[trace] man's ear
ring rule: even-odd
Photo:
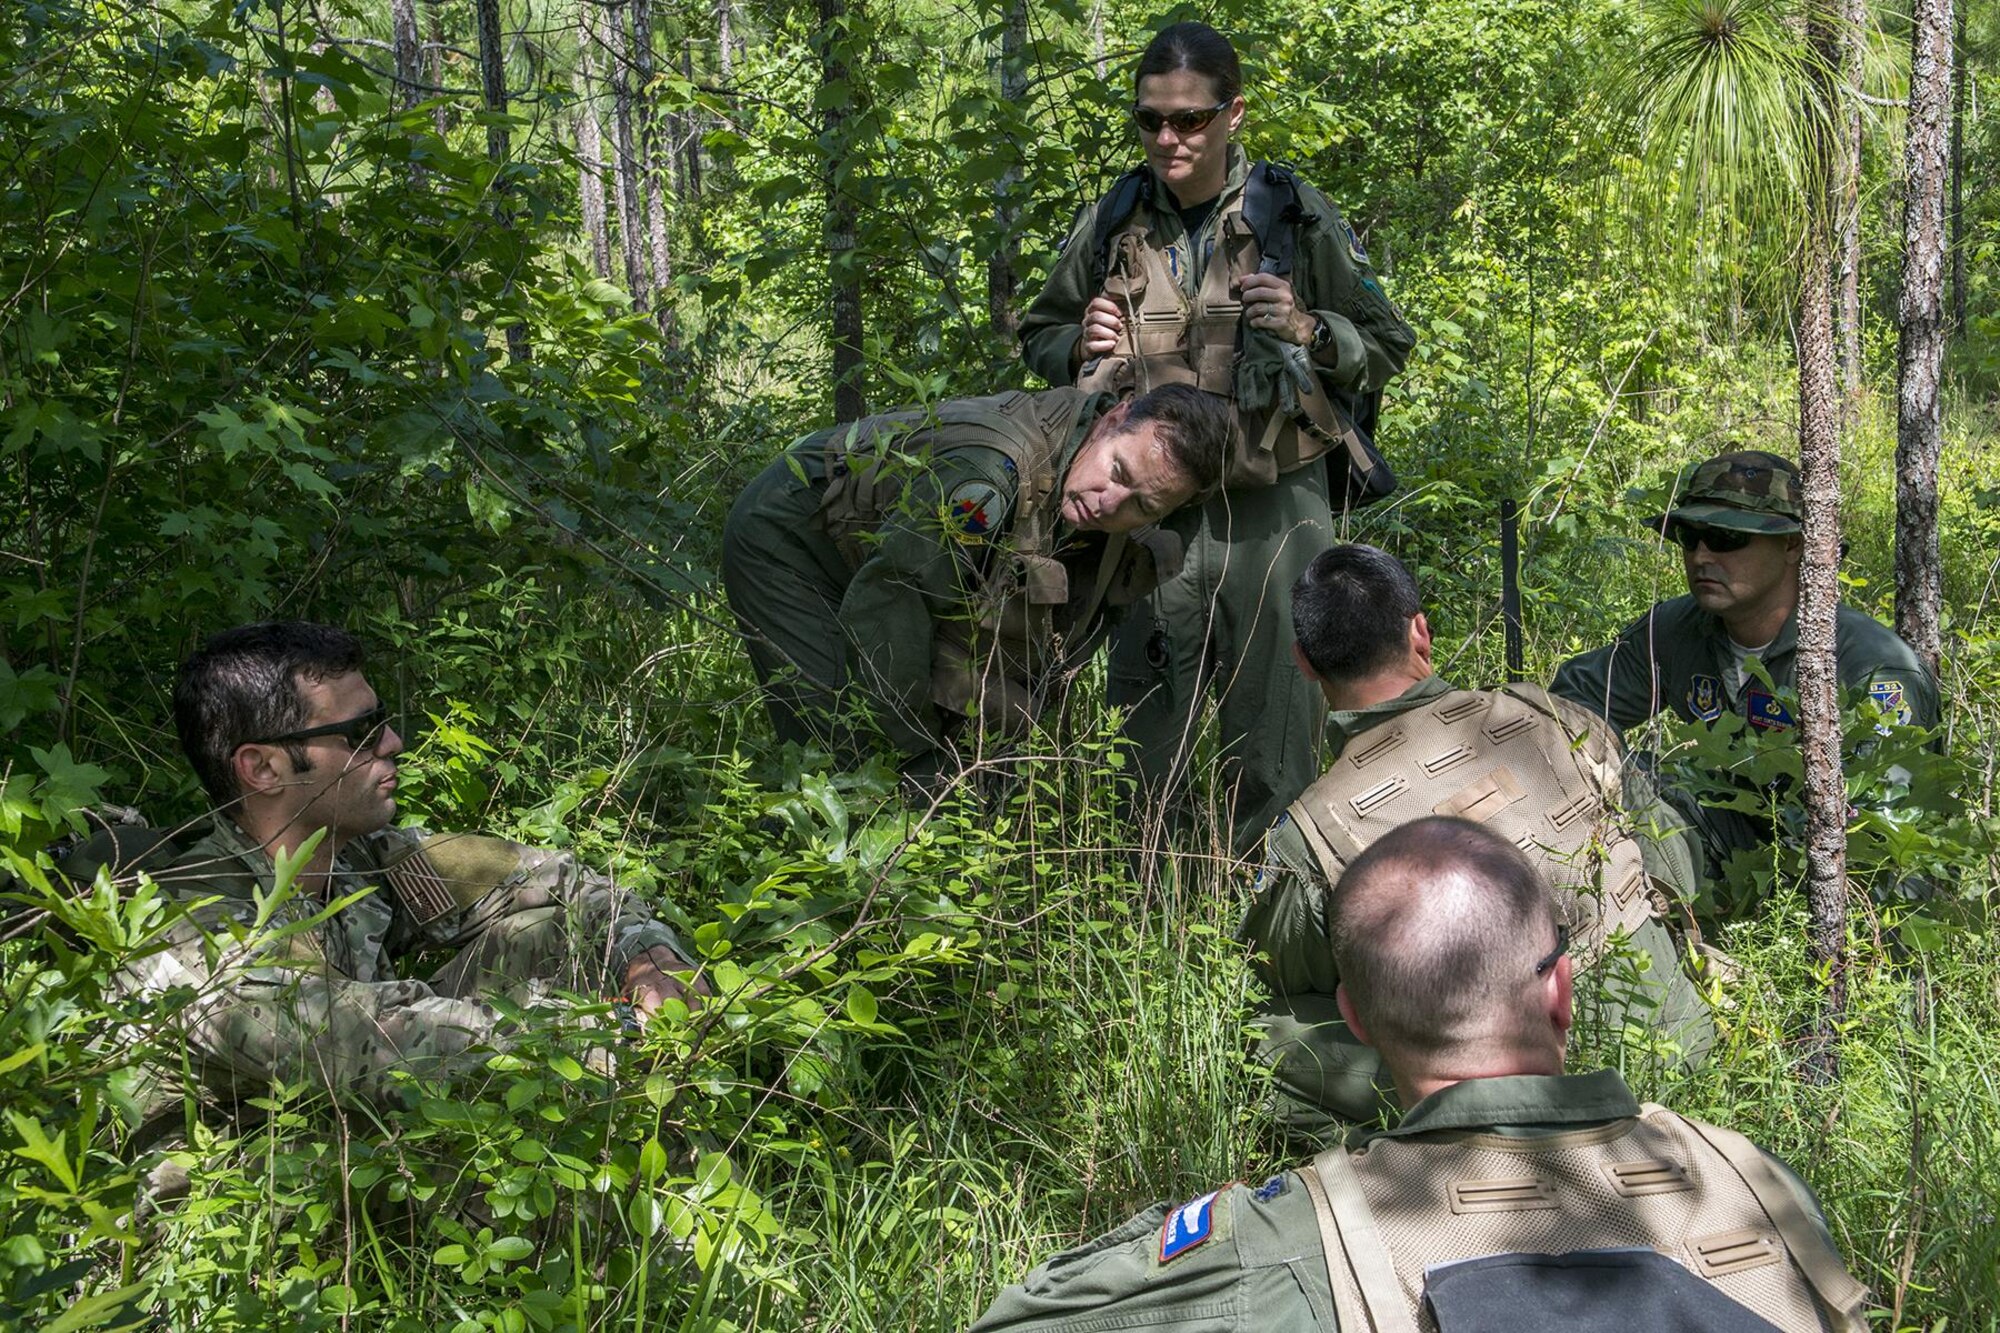
[[[1335,997],[1338,1010],[1355,1038],[1363,1044],[1371,1047],[1375,1046],[1370,1038],[1363,1023],[1354,1007],[1350,996],[1344,983],[1339,983],[1336,988]]]
[[[1423,612],[1419,611],[1412,617],[1409,630],[1409,642],[1412,653],[1426,663],[1431,663],[1433,650],[1432,635],[1426,618]]]
[[[1573,993],[1572,958],[1565,953],[1557,962],[1543,982],[1548,1017],[1553,1028],[1559,1036],[1566,1037],[1573,1023]]]
[[[1295,639],[1291,645],[1294,662],[1306,681],[1312,684],[1322,684],[1321,679],[1318,674],[1313,668],[1301,644]]]
[[[240,746],[230,760],[239,792],[246,798],[255,794],[276,789],[287,784],[293,776],[289,760],[281,746],[253,743]]]

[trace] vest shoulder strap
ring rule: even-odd
[[[1142,202],[1150,202],[1153,195],[1153,177],[1150,168],[1140,165],[1120,175],[1106,194],[1096,213],[1093,236],[1092,263],[1092,290],[1101,289],[1109,272],[1109,252],[1113,238],[1121,231]]]
[[[1341,1328],[1384,1333],[1417,1333],[1418,1327],[1405,1297],[1390,1254],[1344,1148],[1336,1147],[1318,1155],[1301,1175],[1313,1203],[1321,1238],[1324,1258]],[[1349,1283],[1342,1280],[1343,1265],[1365,1304],[1365,1319],[1354,1319],[1356,1312],[1341,1308]]]
[[[1293,268],[1299,227],[1308,218],[1299,197],[1297,178],[1288,166],[1276,163],[1254,162],[1251,167],[1243,192],[1242,213],[1257,241],[1261,255],[1260,272],[1288,277]]]
[[[1733,1130],[1691,1119],[1651,1102],[1641,1112],[1645,1118],[1663,1117],[1674,1119],[1721,1156],[1740,1177],[1769,1216],[1791,1256],[1804,1275],[1831,1327],[1838,1333],[1860,1333],[1868,1327],[1863,1316],[1868,1290],[1846,1268],[1820,1228],[1812,1222],[1797,1196],[1769,1160],[1748,1138]]]

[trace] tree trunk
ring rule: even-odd
[[[483,101],[491,117],[487,130],[488,157],[503,169],[510,153],[510,135],[503,118],[508,106],[505,78],[505,50],[501,28],[499,0],[475,0]],[[528,360],[529,348],[526,327],[518,319],[506,325],[505,337],[510,359],[517,363]],[[499,225],[510,230],[514,224],[513,214],[507,203],[508,190],[503,178],[495,178],[494,200]],[[510,276],[503,290],[511,294],[514,284]]]
[[[431,87],[442,89],[447,86],[445,75],[445,60],[448,34],[445,22],[445,0],[430,0],[431,26],[431,48],[427,65]],[[452,123],[449,98],[439,96],[434,104],[433,117],[434,128],[440,139],[447,135]]]
[[[1950,244],[1952,271],[1952,314],[1951,331],[1954,336],[1962,336],[1966,323],[1966,301],[1967,281],[1963,226],[1964,213],[1963,206],[1964,129],[1966,112],[1967,86],[1971,78],[1970,62],[1966,58],[1966,11],[1962,7],[1957,13],[1957,35],[1953,50],[1953,64],[1956,71],[1951,136],[1951,163]]]
[[[716,0],[717,50],[717,66],[720,84],[727,87],[733,78],[734,60],[733,6],[731,0]]]
[[[394,105],[399,110],[407,110],[423,100],[423,77],[421,45],[414,0],[391,0],[392,38],[394,69]]]
[[[614,110],[614,166],[615,206],[627,286],[636,310],[643,312],[653,309],[641,236],[643,210],[640,202],[631,73],[626,53],[625,24],[622,0],[612,0],[608,17],[608,55],[611,63]]]
[[[1804,546],[1797,617],[1796,675],[1806,823],[1806,894],[1811,915],[1811,957],[1826,970],[1828,988],[1804,1057],[1805,1074],[1816,1081],[1833,1082],[1839,1075],[1838,1026],[1845,1011],[1846,817],[1835,651],[1840,517],[1841,402],[1837,372],[1831,283],[1841,206],[1848,188],[1844,130],[1833,80],[1839,67],[1842,14],[1835,0],[1810,0],[1807,15],[1807,38],[1825,62],[1814,70],[1812,92],[1833,115],[1830,123],[1815,121],[1814,176],[1801,275],[1797,335]]]
[[[863,0],[818,0],[819,31],[816,36],[821,64],[822,140],[825,145],[824,180],[825,215],[824,232],[830,293],[830,337],[832,356],[832,404],[835,421],[852,421],[866,415],[864,391],[864,319],[861,266],[857,252],[858,206],[849,178],[854,168],[849,122],[860,101],[849,75],[849,14],[859,15]]]
[[[1838,282],[1840,384],[1848,423],[1852,421],[1862,385],[1862,319],[1860,298],[1861,224],[1858,192],[1863,141],[1862,109],[1864,38],[1867,20],[1867,0],[1843,0],[1842,66],[1846,97],[1841,104],[1844,115],[1845,160],[1853,166],[1846,174],[1839,217],[1840,252]]]
[[[683,143],[685,164],[683,176],[687,190],[679,197],[682,205],[697,205],[702,193],[702,147],[705,130],[703,110],[696,108],[690,110],[685,118],[686,130]],[[692,86],[695,78],[692,49],[692,41],[683,42],[681,54],[681,70],[683,78]]]
[[[1018,314],[1013,305],[1018,283],[1018,223],[1020,207],[1018,199],[1022,178],[1020,156],[1024,146],[1014,141],[998,146],[1007,153],[1010,161],[994,185],[995,200],[996,242],[988,264],[988,302],[991,328],[1011,347],[1018,334]],[[1025,62],[1028,18],[1026,0],[1008,0],[1002,34],[998,79],[1001,102],[1004,107],[1019,108],[1027,95],[1027,82]]]
[[[1943,302],[1947,133],[1952,72],[1952,0],[1917,0],[1913,14],[1911,81],[1905,152],[1905,218],[1899,313],[1896,575],[1896,629],[1933,674],[1941,659],[1941,576],[1936,487],[1941,445],[1940,389],[1945,343]]]
[[[669,293],[672,276],[669,229],[665,206],[668,166],[655,70],[655,61],[650,0],[633,0],[631,5],[633,66],[639,87],[639,108],[643,145],[643,177],[647,239],[652,269],[652,289],[655,295],[654,314],[663,337],[671,342],[674,335],[674,305]]]
[[[579,44],[578,103],[576,110],[576,138],[579,162],[579,189],[582,218],[591,246],[594,271],[607,281],[613,274],[604,179],[603,133],[597,116],[593,13],[595,0],[581,0],[580,6],[583,28]]]
[[[1089,23],[1095,72],[1100,82],[1108,78],[1108,65],[1106,57],[1106,45],[1103,6],[1104,0],[1094,0],[1089,18]]]

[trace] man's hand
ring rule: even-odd
[[[1082,323],[1082,336],[1077,346],[1080,364],[1109,354],[1114,350],[1124,327],[1124,321],[1118,306],[1109,298],[1101,295],[1092,299],[1085,308]]]
[[[639,1012],[650,1017],[669,998],[681,999],[691,1010],[700,1007],[701,997],[712,996],[713,990],[697,971],[690,984],[683,984],[668,973],[696,971],[691,965],[664,946],[655,946],[628,962],[624,977],[625,993]]]

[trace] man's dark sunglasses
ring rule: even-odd
[[[392,723],[392,715],[386,707],[380,705],[359,715],[342,721],[273,736],[259,737],[244,744],[283,744],[299,742],[323,736],[338,736],[346,741],[351,750],[358,751],[371,747]]]
[[[1670,526],[1669,535],[1684,551],[1691,552],[1699,545],[1705,545],[1710,552],[1718,554],[1734,552],[1747,546],[1755,534],[1741,531],[1679,522]]]
[[[1148,134],[1157,134],[1165,125],[1171,125],[1178,134],[1190,134],[1205,128],[1214,118],[1231,104],[1233,97],[1208,108],[1186,109],[1165,113],[1144,105],[1136,105],[1130,110],[1131,117],[1140,130]]]
[[[1534,971],[1535,976],[1542,977],[1548,974],[1568,951],[1570,940],[1570,932],[1567,925],[1558,925],[1556,948],[1536,964]]]

